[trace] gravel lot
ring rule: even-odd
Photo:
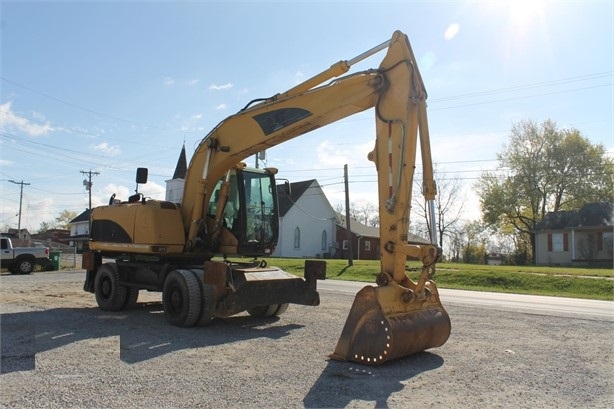
[[[352,363],[329,361],[327,356],[334,348],[354,297],[322,292],[320,307],[292,306],[277,320],[257,320],[243,315],[216,321],[209,327],[182,329],[168,325],[163,316],[159,294],[142,292],[138,309],[124,313],[106,313],[98,309],[93,295],[82,291],[83,272],[47,272],[26,276],[0,275],[1,333],[0,408],[169,408],[173,407],[234,408],[380,408],[432,407],[437,408],[577,408],[614,408],[614,320],[568,318],[474,308],[444,303],[452,320],[452,335],[444,346],[378,367],[365,367]]]

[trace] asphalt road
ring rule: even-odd
[[[515,294],[445,289],[439,289],[440,297],[444,306],[451,305],[466,306],[474,308],[483,308],[501,311],[510,311],[566,317],[593,318],[609,320],[614,320],[614,302],[597,300],[542,296]],[[354,295],[366,283],[346,281],[326,280],[318,283],[320,291],[342,294]]]

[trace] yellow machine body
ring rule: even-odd
[[[90,246],[90,250],[100,250],[144,254],[181,254],[184,248],[185,236],[180,210],[174,203],[157,201],[147,201],[143,203],[139,201],[135,203],[125,203],[94,208],[91,215],[92,227]]]

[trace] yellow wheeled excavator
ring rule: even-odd
[[[271,97],[252,101],[240,111],[219,123],[197,146],[187,170],[181,204],[149,199],[138,193],[138,184],[147,182],[147,169],[137,169],[137,193],[123,202],[112,197],[108,205],[92,209],[89,249],[82,259],[86,274],[84,290],[94,293],[100,309],[117,312],[135,305],[140,290],[161,291],[164,314],[171,324],[184,327],[207,324],[215,317],[226,317],[245,311],[257,317],[280,315],[291,304],[319,305],[316,280],[326,278],[324,261],[306,261],[304,278],[296,277],[257,258],[273,254],[278,238],[277,188],[274,168],[250,169],[242,161],[257,153],[364,110],[374,107],[376,123],[375,147],[368,157],[375,165],[378,177],[379,211],[381,248],[381,272],[375,273],[377,286],[366,286],[357,294],[331,358],[374,365],[444,344],[449,336],[451,327],[449,317],[441,303],[436,286],[432,279],[441,250],[436,243],[434,208],[435,190],[426,113],[426,91],[407,36],[396,30],[391,39],[350,60],[343,60],[295,87]],[[432,245],[408,243],[409,217],[418,138],[420,143],[423,172],[423,194],[429,205]],[[353,64],[387,49],[379,68],[345,75]],[[405,272],[408,257],[421,260],[423,267],[416,283]],[[232,261],[227,257],[239,255],[250,261]]]

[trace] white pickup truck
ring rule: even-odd
[[[49,256],[49,247],[14,247],[10,238],[6,237],[0,237],[0,256],[1,254],[0,265],[1,268],[7,268],[12,274],[30,274],[33,270],[36,264],[46,266],[50,263]]]

